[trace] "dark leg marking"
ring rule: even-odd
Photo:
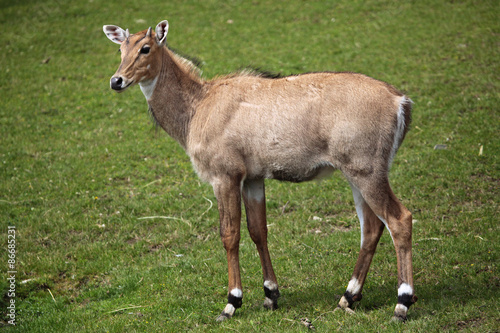
[[[228,303],[234,306],[235,309],[241,308],[242,304],[242,297],[237,297],[229,293],[228,296]]]
[[[263,286],[266,299],[270,299],[270,302],[266,300],[264,303],[264,306],[269,309],[274,310],[278,308],[278,299],[280,296],[279,290],[277,289],[272,290],[265,286]]]

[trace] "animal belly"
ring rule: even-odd
[[[266,178],[275,179],[282,181],[286,181],[298,183],[307,181],[323,179],[331,175],[335,169],[330,163],[318,163],[318,164],[303,168],[298,167],[286,166],[280,166],[274,165],[274,167],[269,169],[266,174]]]

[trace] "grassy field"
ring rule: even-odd
[[[0,262],[1,320],[8,332],[203,332],[234,331],[301,332],[309,330],[300,322],[307,317],[319,332],[438,332],[498,332],[500,328],[499,216],[500,156],[499,81],[500,77],[499,8],[497,1],[276,1],[176,1],[22,0],[0,2],[0,131]],[[281,290],[280,309],[273,312],[264,311],[260,261],[247,232],[242,228],[241,263],[245,302],[234,318],[221,324],[214,321],[226,303],[227,270],[225,252],[219,239],[216,203],[211,187],[199,181],[181,147],[163,132],[154,130],[142,92],[137,87],[119,96],[109,89],[109,79],[120,63],[118,48],[102,34],[102,24],[115,24],[135,32],[169,19],[169,45],[185,53],[201,58],[205,79],[253,66],[284,74],[329,70],[360,72],[391,83],[407,93],[415,102],[412,127],[392,167],[391,178],[394,190],[414,216],[414,262],[415,286],[419,301],[410,309],[407,323],[389,323],[397,298],[396,257],[388,232],[383,236],[369,274],[362,301],[356,307],[356,316],[333,311],[349,280],[359,249],[359,227],[349,186],[340,173],[321,183],[292,184],[267,181],[267,197],[270,249]],[[8,227],[15,227],[15,263],[9,267]],[[8,271],[15,271],[15,297],[9,297]],[[10,301],[15,300],[15,326],[7,325]]]

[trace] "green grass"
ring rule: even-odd
[[[16,226],[16,326],[6,330],[27,332],[120,332],[239,331],[302,332],[308,330],[299,321],[309,318],[317,330],[413,332],[460,331],[494,332],[499,330],[499,152],[499,9],[496,1],[335,1],[232,1],[224,5],[217,1],[24,1],[0,4],[0,100],[0,223],[1,237],[0,280],[2,320],[7,321],[7,226]],[[407,92],[415,103],[412,128],[395,160],[390,177],[395,191],[414,215],[414,249],[415,287],[419,300],[410,310],[407,323],[389,323],[396,301],[396,260],[389,234],[383,236],[369,274],[362,301],[356,307],[355,317],[333,311],[352,273],[359,246],[359,228],[349,187],[339,172],[324,182],[298,185],[267,181],[267,196],[270,251],[281,288],[280,309],[271,313],[264,310],[260,261],[248,234],[243,228],[241,251],[244,304],[232,320],[220,324],[214,321],[226,303],[226,255],[218,236],[218,217],[212,188],[197,179],[183,150],[162,131],[154,131],[143,95],[137,87],[120,96],[109,90],[109,79],[120,63],[116,45],[109,42],[102,32],[102,24],[115,24],[136,32],[167,18],[170,24],[169,45],[203,60],[206,79],[250,65],[285,74],[328,70],[361,72],[390,83]],[[435,144],[446,144],[447,150],[433,150]],[[169,219],[139,219],[166,215]]]

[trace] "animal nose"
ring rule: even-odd
[[[120,77],[112,77],[110,81],[111,88],[114,90],[121,90],[122,88],[123,79]]]

